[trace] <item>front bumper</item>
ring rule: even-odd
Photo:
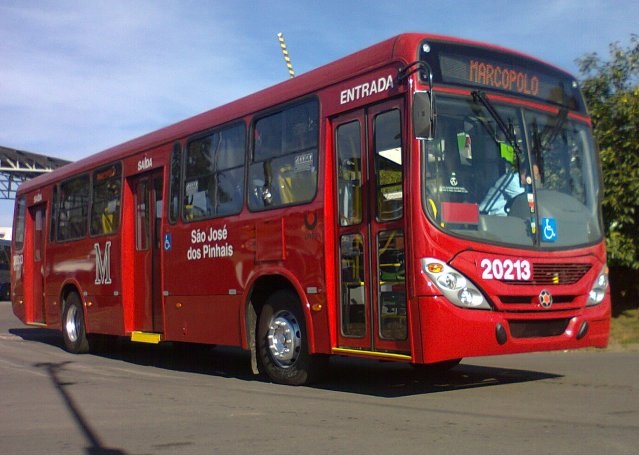
[[[610,324],[610,298],[608,294],[601,304],[591,307],[560,311],[514,312],[476,310],[459,308],[449,302],[443,296],[421,297],[417,300],[418,317],[416,322],[422,338],[414,348],[414,360],[418,363],[430,363],[459,358],[540,351],[563,350],[591,347],[605,348],[608,343]]]

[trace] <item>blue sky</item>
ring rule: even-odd
[[[75,160],[282,81],[288,76],[276,36],[283,31],[296,73],[302,73],[401,32],[422,31],[479,40],[516,49],[577,73],[575,59],[593,51],[607,59],[609,43],[628,44],[631,33],[638,33],[639,1],[633,0],[540,0],[374,1],[325,0],[319,1],[274,1],[64,0],[50,1],[0,0],[0,145],[71,160]],[[12,204],[0,200],[0,226],[11,225]]]

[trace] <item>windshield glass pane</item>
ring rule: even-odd
[[[496,104],[492,113],[486,107],[471,97],[459,98],[440,96],[437,100],[437,125],[435,139],[425,143],[423,190],[425,210],[438,227],[457,235],[472,237],[487,242],[527,247],[555,248],[587,244],[600,240],[601,234],[597,204],[599,188],[594,150],[588,127],[568,118],[565,112],[556,114]]]

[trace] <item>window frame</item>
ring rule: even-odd
[[[97,237],[105,235],[113,235],[119,232],[122,221],[122,202],[123,174],[123,167],[121,162],[117,161],[97,168],[91,173],[90,186],[90,194],[89,223],[89,237]],[[102,172],[108,171],[110,168],[114,168],[116,178],[111,178],[107,177],[104,181],[105,185],[109,180],[112,182],[117,182],[119,198],[116,202],[117,206],[117,210],[112,213],[115,226],[111,231],[105,232],[104,227],[102,232],[94,232],[94,216],[99,215],[94,210],[96,203],[96,189],[97,175]],[[102,218],[100,222],[102,225]]]
[[[57,217],[55,221],[56,225],[55,231],[56,235],[56,242],[66,242],[78,240],[86,237],[89,231],[88,226],[90,217],[91,189],[91,178],[90,173],[86,172],[74,176],[60,183],[58,187],[58,196]],[[74,181],[86,180],[85,184],[86,186],[85,190],[87,195],[85,204],[80,205],[76,205],[66,211],[74,210],[73,211],[83,207],[86,212],[81,214],[82,220],[78,225],[82,224],[82,233],[74,236],[61,238],[61,232],[67,232],[69,229],[61,229],[60,221],[61,215],[63,211],[61,205],[65,199],[62,196],[65,185],[69,185]]]
[[[312,96],[293,101],[262,112],[252,118],[249,143],[250,151],[250,159],[248,160],[246,182],[247,189],[246,194],[248,210],[252,212],[259,212],[312,203],[318,193],[320,166],[321,124],[321,104],[318,96]],[[305,105],[314,110],[308,119],[315,122],[311,145],[301,148],[290,148],[290,137],[283,132],[290,133],[292,125],[281,121],[282,127],[282,132],[280,136],[280,153],[256,158],[256,136],[258,131],[258,123],[266,119],[280,115],[284,115],[288,112]],[[308,167],[314,179],[313,184],[313,191],[300,200],[294,199],[288,202],[265,203],[267,198],[271,196],[265,176],[267,163],[283,159],[293,162],[293,172],[301,172]],[[263,178],[263,192],[258,195],[260,188],[254,184],[261,173]],[[260,167],[264,167],[263,171],[254,171]],[[281,178],[283,172],[279,172],[276,176]],[[261,199],[265,201],[261,204],[255,203]],[[295,158],[300,158],[299,163]],[[284,144],[288,145],[285,150]]]
[[[246,190],[247,144],[247,130],[246,123],[240,120],[207,130],[196,135],[189,137],[180,153],[180,164],[179,207],[177,217],[184,222],[189,223],[235,215],[239,214],[243,210]],[[198,181],[202,178],[213,179],[222,174],[226,174],[230,171],[237,170],[241,176],[243,182],[239,185],[240,195],[236,209],[219,213],[214,212],[209,215],[198,217],[190,220],[185,201],[188,193],[187,188],[189,183],[188,170],[188,163],[191,145],[199,141],[212,137],[225,131],[229,131],[235,128],[241,128],[241,134],[237,136],[242,137],[241,151],[242,149],[242,157],[241,164],[220,170],[215,168],[207,174],[198,175],[197,179],[190,181]],[[171,185],[170,192],[170,197],[174,196]],[[172,153],[177,152],[175,143]],[[219,207],[219,201],[216,202]],[[175,223],[171,219],[170,222]]]

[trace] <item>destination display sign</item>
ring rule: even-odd
[[[503,62],[497,62],[469,56],[441,54],[440,59],[440,65],[443,81],[501,90],[544,99],[556,103],[565,104],[568,93],[572,87],[572,82],[550,77],[530,69],[509,65]]]
[[[513,95],[520,95],[537,98],[575,110],[584,110],[583,103],[576,81],[568,74],[534,59],[530,59],[518,54],[510,54],[501,50],[448,43],[429,43],[428,51],[421,54],[421,58],[427,61],[435,71],[435,79],[443,83],[508,92]]]
[[[540,77],[534,73],[521,69],[517,69],[503,65],[483,61],[471,58],[468,62],[468,78],[471,82],[479,84],[530,95],[537,96],[540,90]]]

